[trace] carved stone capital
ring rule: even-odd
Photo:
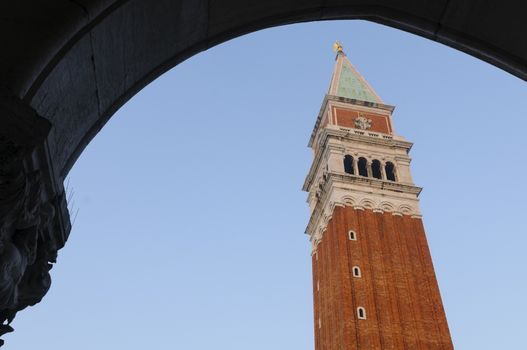
[[[64,244],[70,229],[69,218],[61,184],[52,173],[46,145],[46,138],[51,127],[48,121],[40,117],[20,100],[0,89],[0,326],[0,336],[13,330],[10,325],[17,312],[40,301],[47,292],[51,283],[49,272],[57,256],[57,252]],[[0,346],[4,343],[0,339]]]

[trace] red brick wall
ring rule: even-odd
[[[335,116],[335,123],[338,125],[349,128],[355,128],[355,119],[359,116],[359,112],[354,110],[338,108],[334,107],[333,112]],[[392,134],[392,128],[390,124],[389,118],[385,116],[371,113],[360,112],[361,115],[368,119],[372,119],[372,127],[368,131],[375,131],[387,134]]]
[[[332,218],[313,258],[314,313],[315,321],[315,350],[428,349],[449,350],[453,348],[444,311],[423,227],[421,220],[405,216],[394,216],[390,213],[375,213],[371,210],[356,210],[351,207],[336,207]],[[367,320],[358,320],[356,310],[360,305],[366,309]],[[359,278],[352,277],[352,266],[359,266],[363,275]],[[357,234],[357,241],[348,240],[348,230],[354,230]],[[322,323],[319,329],[319,317]],[[317,281],[320,287],[317,291]]]

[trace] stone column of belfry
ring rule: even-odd
[[[342,46],[336,45],[337,54],[335,67],[328,93],[325,97],[309,142],[314,151],[314,160],[303,187],[308,193],[311,216],[306,232],[310,237],[312,249],[315,337],[315,350],[429,349],[448,350],[453,347],[421,218],[418,198],[421,188],[414,185],[411,175],[409,152],[413,144],[394,133],[392,123],[393,106],[386,105],[352,65],[342,50]],[[382,179],[373,178],[370,167],[374,160],[380,160]],[[361,176],[359,158],[367,158],[368,176]],[[343,164],[345,156],[352,156],[353,172]]]

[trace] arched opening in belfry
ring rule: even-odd
[[[353,157],[350,155],[346,155],[344,158],[344,171],[349,174],[354,174],[353,161]]]
[[[386,178],[390,181],[396,181],[395,171],[395,167],[393,163],[391,162],[387,162],[385,166]]]
[[[379,160],[375,159],[372,163],[372,175],[373,177],[378,179],[382,179],[381,164]]]
[[[362,176],[367,177],[368,175],[367,165],[367,161],[366,158],[362,157],[360,157],[358,161],[358,172],[360,176]]]

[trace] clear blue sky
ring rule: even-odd
[[[335,59],[330,47],[335,39],[342,41],[351,61],[387,103],[397,106],[394,115],[396,132],[414,142],[412,168],[415,182],[422,187],[421,207],[448,319],[456,349],[525,349],[527,321],[527,230],[525,225],[526,205],[527,94],[526,83],[494,67],[442,45],[400,31],[367,22],[347,21],[295,25],[270,29],[235,39],[191,58],[150,84],[120,109],[84,152],[70,173],[70,187],[74,187],[75,208],[81,208],[69,240],[52,272],[53,286],[42,303],[21,313],[14,322],[15,333],[6,336],[6,349],[101,350],[134,349],[313,350],[310,248],[304,231],[309,215],[301,187],[312,158],[307,142],[328,84]]]

